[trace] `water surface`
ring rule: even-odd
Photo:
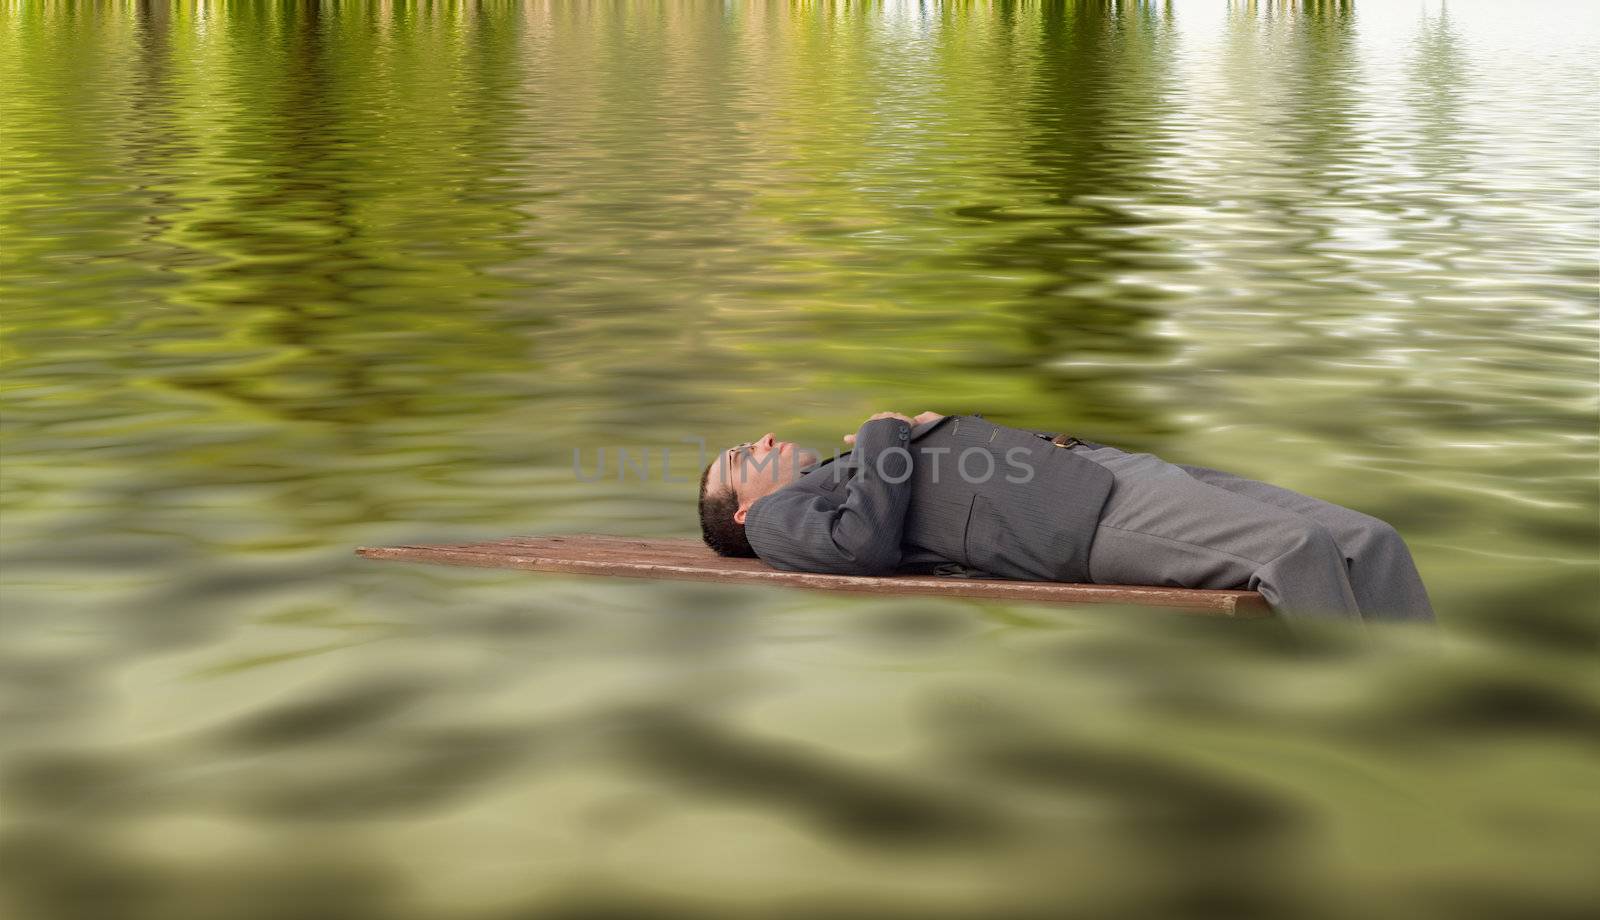
[[[496,917],[571,913],[802,916],[1136,915],[1482,917],[1580,911],[1594,904],[1597,548],[1597,21],[1584,3],[530,3],[7,3],[0,19],[0,299],[5,373],[0,868],[22,917]],[[692,438],[717,448],[771,431],[823,448],[887,408],[971,412],[1265,479],[1384,517],[1409,541],[1442,620],[1436,639],[1398,633],[1373,652],[1286,643],[1278,632],[1136,612],[814,596],[750,588],[622,583],[361,562],[354,545],[554,532],[693,535],[693,485],[663,479],[699,471]],[[617,475],[620,446],[653,452],[650,480]],[[573,448],[590,468],[607,448],[607,476],[579,481]]]

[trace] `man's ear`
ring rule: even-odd
[[[745,522],[749,505],[741,504],[733,516],[733,520],[742,526]]]

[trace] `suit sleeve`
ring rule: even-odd
[[[851,575],[872,575],[890,572],[900,563],[902,531],[910,494],[911,453],[908,449],[910,425],[896,419],[888,418],[864,422],[857,434],[851,460],[856,472],[845,485],[845,501],[801,491],[781,489],[755,502],[746,518],[746,536],[763,561],[785,570]]]

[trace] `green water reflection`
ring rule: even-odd
[[[21,917],[698,915],[1483,917],[1581,911],[1596,900],[1594,601],[1600,590],[1596,415],[1597,16],[1585,5],[1124,2],[525,2],[9,2],[0,16],[0,345],[5,363],[0,868]],[[772,429],[823,449],[879,408],[973,412],[1270,480],[1384,517],[1408,538],[1442,621],[1437,639],[1397,634],[1369,654],[1287,645],[1276,632],[1133,612],[823,598],[752,589],[625,584],[361,563],[352,546],[540,532],[695,533],[691,485],[616,476],[615,448],[671,450],[679,477],[698,469],[690,437],[719,447]],[[571,454],[612,450],[607,477],[580,482]]]

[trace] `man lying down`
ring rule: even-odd
[[[1369,621],[1434,621],[1433,610],[1408,548],[1394,528],[1375,517],[1282,488],[1210,468],[1168,463],[1149,453],[1131,453],[1094,442],[997,425],[979,416],[879,412],[843,440],[854,448],[828,461],[771,434],[726,450],[708,465],[700,482],[699,517],[706,544],[723,556],[756,556],[780,570],[848,575],[877,575],[908,572],[1084,583],[1256,590],[1281,616]]]

